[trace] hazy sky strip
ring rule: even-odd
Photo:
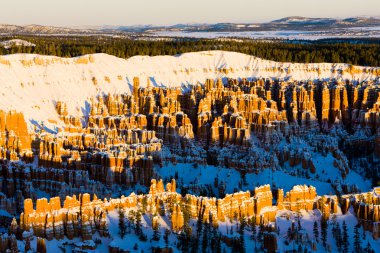
[[[251,0],[176,0],[58,0],[0,0],[0,23],[24,25],[29,24],[35,24],[61,26],[106,25],[144,25],[148,24],[159,25],[166,25],[182,23],[206,23],[229,22],[242,22],[246,23],[268,21],[288,16],[329,17],[375,16],[380,17],[380,0]]]

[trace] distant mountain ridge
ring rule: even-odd
[[[113,27],[117,30],[128,31],[151,32],[166,30],[167,31],[184,31],[193,32],[197,31],[212,32],[227,32],[258,31],[265,31],[288,30],[326,30],[336,28],[365,27],[371,27],[380,26],[380,17],[355,17],[342,19],[326,18],[312,18],[297,16],[291,16],[280,19],[261,23],[227,23],[205,24],[179,24],[171,26],[127,26]]]
[[[108,34],[149,33],[153,33],[159,31],[175,31],[198,32],[232,32],[255,31],[297,30],[326,30],[339,28],[372,27],[380,27],[380,17],[354,17],[341,19],[331,18],[311,18],[299,16],[291,16],[267,22],[259,23],[231,23],[199,24],[177,24],[169,26],[140,25],[130,26],[114,26],[106,25],[102,26],[62,27],[35,25],[28,25],[24,26],[7,24],[0,24],[0,35],[31,35],[35,34],[48,35],[87,35]]]
[[[41,25],[25,25],[25,26],[6,24],[0,24],[0,35],[32,35],[36,34],[49,35],[85,35],[109,33],[117,32],[110,29],[105,30],[103,29],[95,29],[97,28],[91,29],[88,28],[66,27],[47,26]]]

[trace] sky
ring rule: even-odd
[[[0,0],[0,23],[22,25],[34,24],[60,26],[91,26],[114,25],[169,25],[183,23],[199,23],[240,22],[248,23],[269,21],[289,16],[324,17],[338,18],[360,16],[373,16],[380,17],[380,0],[227,0],[140,0]]]

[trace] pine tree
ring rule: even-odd
[[[205,227],[203,231],[202,242],[202,252],[206,253],[207,252],[208,242],[208,238],[209,236],[207,228],[206,230],[207,226],[206,224]]]
[[[221,253],[222,252],[221,241],[221,237],[220,236],[216,237],[217,239],[216,244],[216,248],[215,252],[217,253]]]
[[[321,220],[321,239],[324,247],[326,250],[327,244],[326,245],[327,240],[327,233],[328,225],[325,219],[323,217]]]
[[[367,245],[365,249],[364,250],[365,253],[371,253],[372,252],[372,248],[369,242],[370,241],[367,241]]]
[[[247,222],[245,217],[241,217],[243,218],[240,218],[239,235],[240,234],[241,252],[245,252],[245,244],[244,233]]]
[[[185,224],[183,230],[183,232],[178,234],[177,237],[177,241],[178,241],[177,245],[178,249],[182,252],[188,252],[189,250],[189,246],[190,242],[194,248],[196,243],[195,244],[192,240],[191,231],[191,227],[188,226],[188,224]],[[197,248],[197,245],[196,246]]]
[[[153,226],[153,234],[152,239],[155,241],[159,241],[161,236],[160,231],[160,225],[158,222],[157,225]]]
[[[319,241],[319,230],[317,221],[314,221],[313,227],[313,231],[314,237],[317,242]]]
[[[259,229],[258,236],[257,238],[259,242],[263,242],[264,232],[264,225],[262,224],[260,224]]]
[[[342,241],[343,251],[346,252],[348,251],[349,244],[348,237],[348,233],[347,226],[345,221],[343,221],[343,225],[342,226],[343,232]]]
[[[287,234],[287,236],[289,240],[292,240],[292,232],[291,227],[288,227]]]
[[[169,239],[170,233],[171,233],[169,229],[165,229],[164,238],[163,236],[164,239],[165,245],[167,248],[169,243]]]
[[[197,224],[197,237],[201,237],[200,236],[203,226],[203,219],[204,215],[203,217],[205,210],[205,206],[203,206],[203,208],[199,211],[197,223],[196,226]]]
[[[255,220],[253,217],[250,221],[251,230],[252,232],[251,239],[256,242],[256,238],[257,230],[255,222]]]
[[[343,251],[342,250],[342,238],[341,229],[339,223],[337,223],[336,228],[334,235],[335,235],[336,245],[339,252]]]
[[[147,198],[145,195],[142,199],[142,213],[145,214],[147,209]]]
[[[25,243],[24,252],[28,252],[31,251],[30,239],[28,237],[26,238],[25,239]]]
[[[356,226],[355,224],[354,231],[354,248],[356,252],[360,252],[361,250],[360,236],[359,229],[360,226],[359,223]]]
[[[124,211],[120,206],[118,211],[119,215],[119,224],[118,222],[119,229],[119,233],[121,238],[123,239],[126,233],[126,228],[127,230],[125,219],[125,215]]]
[[[364,225],[362,228],[362,241],[365,241],[366,239],[366,232],[364,228]]]
[[[135,234],[139,236],[142,234],[141,223],[141,213],[138,211],[135,215]]]

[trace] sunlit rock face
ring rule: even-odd
[[[174,180],[167,184],[165,190],[162,180],[152,180],[149,193],[145,195],[137,195],[133,193],[129,196],[116,199],[99,200],[95,194],[92,198],[89,194],[79,195],[79,200],[74,194],[73,198],[67,195],[62,205],[59,197],[53,197],[49,202],[46,198],[38,199],[35,204],[36,210],[32,200],[27,198],[24,202],[24,210],[20,216],[20,223],[11,224],[15,227],[19,226],[24,231],[33,230],[35,235],[50,240],[54,238],[61,239],[65,236],[71,239],[75,237],[81,237],[83,241],[90,240],[96,231],[102,236],[109,235],[106,219],[107,213],[117,209],[141,211],[143,208],[148,213],[154,215],[161,212],[170,217],[173,232],[180,232],[189,221],[184,219],[185,215],[195,219],[201,219],[206,223],[211,222],[215,226],[227,219],[231,220],[245,218],[254,218],[257,224],[267,224],[274,222],[278,211],[284,210],[295,211],[318,209],[322,212],[322,215],[328,218],[330,214],[337,212],[337,204],[335,196],[328,199],[316,195],[316,188],[299,185],[295,187],[283,197],[283,190],[279,189],[277,204],[272,204],[273,196],[269,184],[255,188],[253,197],[249,192],[240,192],[227,195],[221,199],[195,196],[189,194],[183,197],[176,192],[176,181]]]
[[[380,236],[380,188],[374,188],[372,192],[368,192],[359,194],[346,195],[342,196],[342,212],[347,213],[351,205],[354,209],[355,215],[357,216],[358,220],[361,224],[365,230],[371,231],[373,236],[377,240]]]
[[[1,134],[0,141],[0,146],[1,150],[0,155],[0,159],[4,159],[12,161],[16,161],[20,159],[29,162],[33,161],[33,155],[31,151],[31,147],[32,137],[29,133],[23,114],[15,111],[3,112],[5,111],[0,110],[0,130]]]

